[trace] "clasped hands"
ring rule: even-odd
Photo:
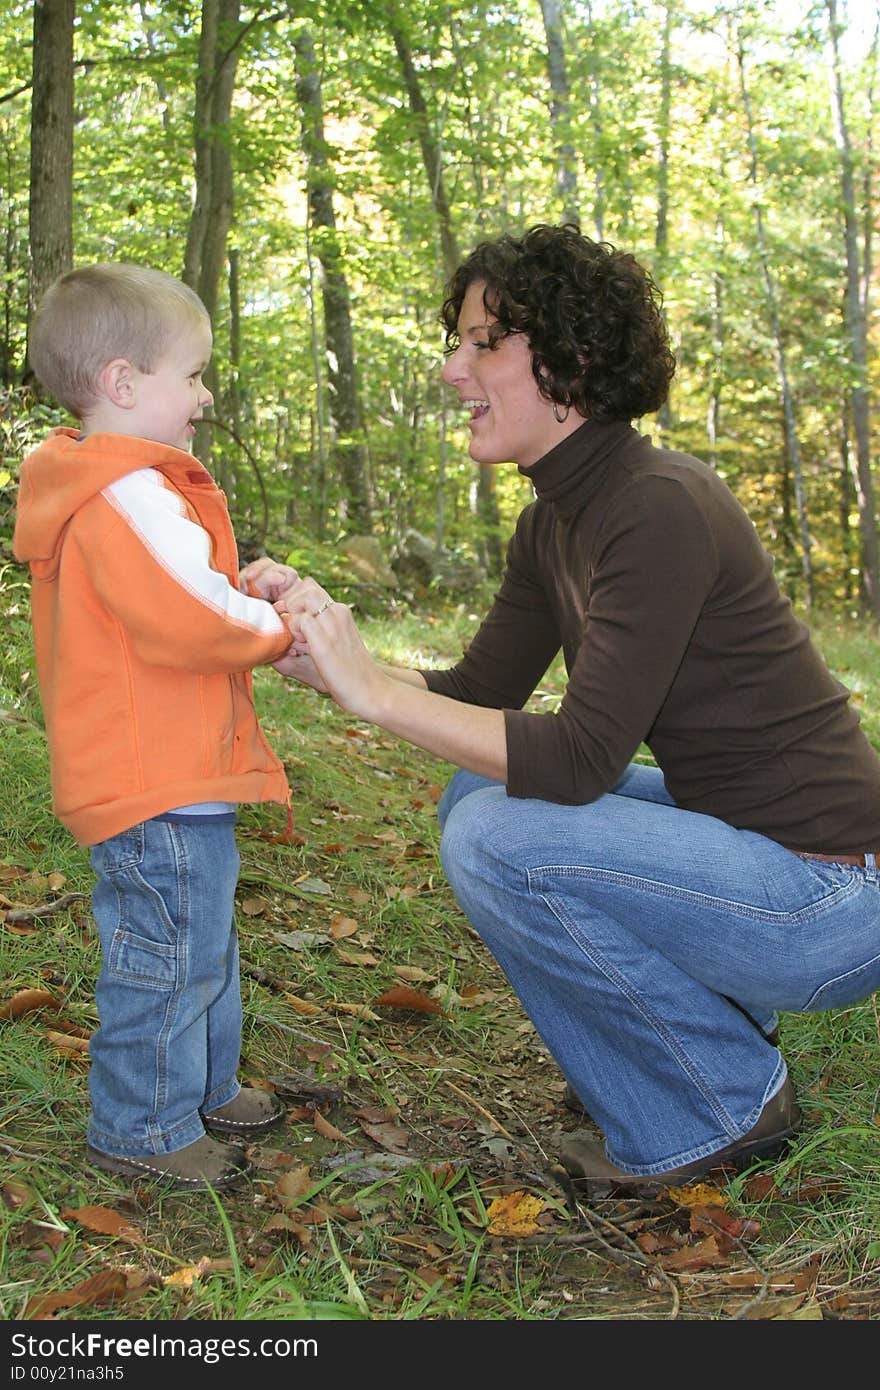
[[[322,693],[328,693],[344,709],[367,718],[374,702],[371,697],[386,678],[369,654],[360,636],[347,604],[336,602],[312,577],[301,578],[295,569],[262,557],[241,571],[240,584],[270,601],[290,630],[292,640],[289,650],[272,665],[284,676],[290,676]]]

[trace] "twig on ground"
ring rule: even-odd
[[[84,892],[69,892],[52,901],[30,907],[13,908],[6,911],[5,918],[7,923],[21,923],[48,916],[61,911],[75,901],[85,900],[89,895]]]
[[[494,1129],[514,1144],[518,1143],[514,1136],[488,1111],[475,1099],[447,1078],[442,1078],[443,1083],[480,1113],[492,1125]]]

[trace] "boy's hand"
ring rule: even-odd
[[[240,587],[243,591],[273,603],[280,597],[283,592],[296,582],[299,577],[297,571],[291,567],[275,561],[264,555],[241,569],[239,576]]]

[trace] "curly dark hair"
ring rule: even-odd
[[[484,304],[496,320],[489,333],[492,345],[513,332],[528,336],[534,376],[543,397],[596,420],[629,420],[659,409],[666,399],[676,364],[661,311],[662,295],[650,275],[632,255],[586,237],[574,225],[541,225],[518,237],[507,234],[478,245],[451,276],[441,313],[448,350],[458,347],[458,319],[466,291],[473,282],[485,282]]]

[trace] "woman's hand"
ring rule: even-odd
[[[274,664],[284,675],[291,675],[330,695],[341,708],[354,715],[375,722],[380,716],[383,695],[394,683],[370,655],[359,633],[348,605],[334,602],[328,593],[311,578],[297,580],[287,588],[276,602],[275,608],[288,623],[293,639],[291,651]]]

